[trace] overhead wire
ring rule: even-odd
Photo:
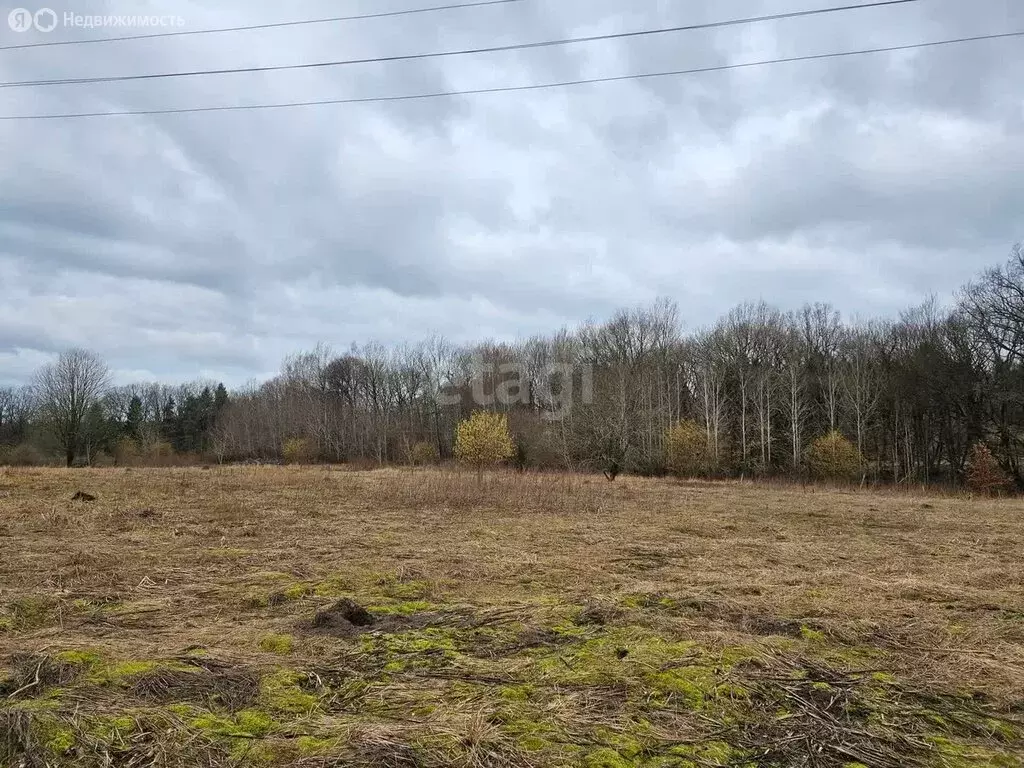
[[[332,105],[398,102],[462,96],[556,89],[592,84],[660,78],[726,71],[774,65],[904,51],[990,40],[1024,37],[1023,30],[916,43],[796,56],[674,70],[580,79],[515,86],[505,86],[389,96],[359,97],[245,105],[232,105],[186,108],[68,113],[57,114],[0,116],[0,121],[30,120],[52,120],[99,117],[157,115],[266,110]]]
[[[261,73],[328,68],[377,63],[389,63],[535,49],[666,34],[750,24],[872,8],[888,7],[920,2],[920,0],[877,0],[870,2],[717,21],[657,28],[533,42],[423,53],[293,64],[197,70],[135,75],[123,75],[6,82],[0,82],[1,89],[107,83],[187,78],[249,73]]]

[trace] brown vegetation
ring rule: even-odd
[[[211,469],[0,470],[0,765],[572,766],[594,768],[732,766],[1024,766],[1024,571],[1024,512],[1019,501],[623,478],[621,483],[557,474],[487,474],[481,486],[472,475],[435,470],[358,472],[290,467]],[[70,501],[78,489],[97,498],[90,504]]]
[[[677,476],[693,478],[701,475],[708,470],[707,441],[707,434],[695,421],[689,420],[680,422],[669,430],[665,438],[665,449],[666,467]]]
[[[966,471],[967,487],[974,492],[989,495],[998,495],[1008,492],[1012,489],[1012,482],[1010,478],[1002,469],[988,447],[982,443],[977,443],[972,449],[968,457]]]

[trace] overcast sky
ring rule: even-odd
[[[677,301],[688,328],[710,323],[740,301],[763,299],[788,310],[809,301],[830,301],[847,315],[891,315],[934,292],[946,299],[978,270],[1002,261],[1024,233],[1024,38],[940,48],[545,91],[269,111],[0,123],[0,383],[24,382],[37,366],[69,346],[87,346],[107,358],[120,380],[215,378],[234,384],[275,371],[283,355],[327,342],[342,350],[354,342],[401,343],[438,333],[456,340],[524,338],[665,296]],[[1022,0],[921,0],[913,4],[715,30],[480,56],[278,73],[0,90],[0,115],[204,106],[405,94],[677,69],[1024,29]],[[381,56],[622,31],[842,4],[819,0],[525,0],[511,5],[318,26],[95,45],[0,51],[0,81],[114,75]],[[193,29],[419,7],[432,0],[306,0],[299,5],[250,0],[75,3],[76,14],[174,14]],[[0,45],[126,33],[125,29],[14,33],[7,27],[8,6],[0,17]]]

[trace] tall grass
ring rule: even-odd
[[[540,512],[562,514],[592,514],[598,512],[607,499],[596,479],[563,473],[519,473],[508,471],[485,472],[479,481],[476,474],[449,468],[419,470],[399,470],[375,473],[368,490],[374,503],[394,508],[443,509],[458,511],[501,508],[517,512]]]

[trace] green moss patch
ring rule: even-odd
[[[309,714],[317,708],[319,703],[318,697],[307,690],[309,683],[308,676],[290,670],[280,670],[263,677],[260,682],[260,703],[265,709],[278,713],[297,715]]]
[[[295,646],[295,638],[290,635],[269,634],[262,637],[259,642],[260,649],[266,652],[281,655],[288,655],[294,652]]]
[[[0,616],[7,628],[11,631],[27,631],[41,628],[56,622],[58,617],[58,603],[55,599],[44,596],[27,596],[13,600],[6,605]]]
[[[331,647],[317,662],[304,659],[302,667],[229,664],[212,656],[114,660],[92,649],[72,649],[46,657],[59,673],[47,690],[0,702],[0,716],[28,735],[0,756],[15,765],[28,752],[55,766],[72,765],[81,754],[135,755],[151,739],[209,752],[211,764],[285,766],[317,760],[392,765],[594,766],[598,768],[753,768],[759,765],[798,765],[811,752],[826,768],[854,768],[858,763],[946,768],[1022,768],[1017,756],[1023,733],[1013,719],[964,692],[917,690],[877,664],[883,657],[868,647],[844,646],[813,626],[793,637],[760,637],[750,643],[716,646],[687,639],[685,618],[671,616],[633,624],[645,607],[559,604],[526,607],[518,616],[437,605],[426,600],[381,596],[369,605],[375,621],[349,636],[303,639],[304,653]],[[266,632],[253,641],[265,653],[283,657],[296,652],[295,636]],[[36,657],[13,669],[18,680],[29,679],[40,661]],[[655,599],[658,611],[677,611]]]

